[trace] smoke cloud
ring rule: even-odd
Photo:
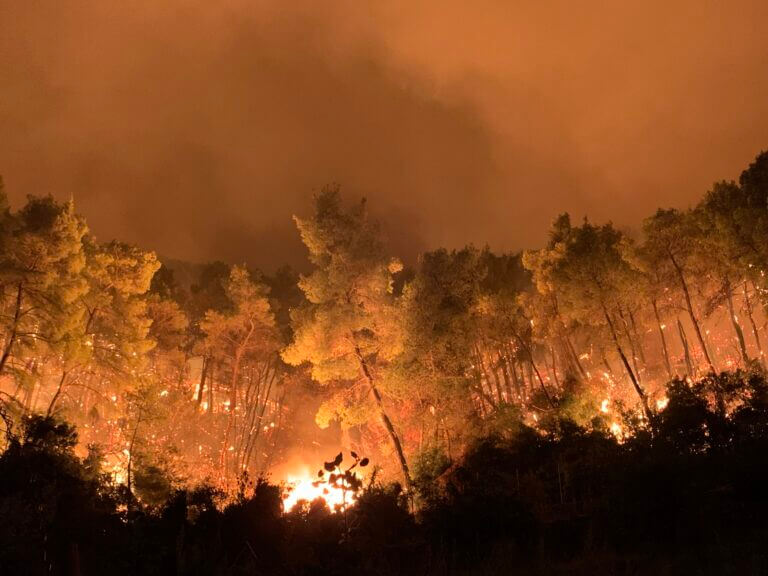
[[[163,256],[201,261],[217,258],[272,268],[284,262],[302,265],[304,254],[290,216],[308,211],[312,193],[327,183],[338,182],[348,197],[366,196],[385,225],[393,251],[411,260],[421,249],[487,242],[498,250],[535,246],[544,240],[549,221],[562,210],[632,226],[658,205],[685,206],[695,201],[715,179],[734,178],[768,142],[768,5],[764,2],[703,3],[698,1],[625,3],[495,2],[388,3],[164,0],[138,0],[120,3],[91,0],[0,0],[0,168],[13,204],[30,194],[72,195],[100,239],[118,238],[157,250]]]

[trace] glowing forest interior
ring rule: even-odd
[[[559,216],[541,249],[500,254],[478,247],[426,252],[410,267],[391,254],[365,202],[347,202],[334,186],[317,194],[308,215],[294,218],[311,263],[304,275],[285,267],[272,274],[225,263],[161,262],[151,250],[94,238],[73,203],[38,196],[14,211],[0,194],[0,409],[3,425],[0,465],[0,514],[17,519],[0,530],[0,560],[18,573],[157,573],[204,574],[316,573],[506,573],[501,557],[515,557],[521,573],[680,573],[681,566],[747,572],[768,569],[768,560],[757,544],[767,538],[764,456],[768,442],[768,389],[764,346],[768,346],[768,153],[762,153],[735,182],[717,182],[691,210],[662,209],[646,218],[639,232]],[[143,545],[155,551],[135,557]]]

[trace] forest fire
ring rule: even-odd
[[[324,463],[323,468],[313,475],[305,468],[298,473],[287,474],[282,495],[283,508],[285,512],[289,512],[301,503],[311,503],[317,500],[323,500],[330,510],[334,512],[342,512],[357,501],[357,495],[362,488],[362,479],[358,472],[362,468],[366,467],[369,462],[368,458],[360,458],[355,451],[350,451],[352,464],[342,469],[343,455],[341,451],[333,460]]]
[[[542,575],[768,574],[768,229],[768,74],[768,1],[710,2],[351,2],[21,1],[0,0],[5,25],[0,41],[0,514],[0,575],[339,575],[414,576],[538,574]]]
[[[285,512],[290,512],[300,503],[311,503],[319,499],[324,501],[331,511],[341,511],[355,502],[356,494],[347,488],[330,486],[325,483],[318,482],[317,477],[306,471],[300,474],[287,476],[284,485],[284,490],[282,496],[283,508]]]

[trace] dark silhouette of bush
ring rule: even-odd
[[[143,574],[220,575],[270,574],[311,575],[372,574],[752,574],[768,572],[768,493],[765,489],[768,446],[768,385],[760,370],[710,375],[696,382],[673,380],[667,387],[668,406],[654,416],[652,424],[628,420],[636,428],[621,444],[600,425],[585,428],[571,421],[567,410],[549,416],[546,431],[533,429],[520,422],[496,436],[480,438],[453,464],[434,454],[416,477],[421,496],[415,513],[398,485],[358,486],[357,502],[343,516],[318,501],[283,513],[279,488],[262,480],[242,482],[239,498],[222,508],[222,495],[209,488],[177,491],[159,508],[134,499],[124,488],[114,486],[98,471],[98,453],[79,460],[73,452],[77,434],[69,425],[47,418],[29,417],[0,458],[0,574]]]

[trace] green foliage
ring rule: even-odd
[[[582,428],[594,427],[600,429],[605,429],[601,411],[602,398],[597,390],[586,382],[575,378],[567,378],[558,401],[557,417],[570,421]]]
[[[377,408],[371,400],[367,382],[361,386],[364,363],[371,378],[379,380],[378,385],[387,390],[387,380],[380,379],[382,369],[402,351],[402,340],[395,299],[392,292],[393,275],[401,269],[399,263],[386,257],[379,235],[378,227],[368,217],[364,202],[348,210],[342,207],[338,188],[326,188],[316,198],[315,214],[309,219],[294,218],[315,267],[311,274],[301,277],[299,283],[307,302],[291,312],[294,341],[282,351],[282,357],[288,363],[296,366],[309,362],[313,379],[329,387],[328,399],[318,414],[318,422],[323,425],[336,418],[346,425],[362,423],[376,414]]]
[[[135,474],[133,484],[137,497],[143,502],[150,506],[159,506],[165,503],[171,495],[173,485],[166,469],[162,465],[146,462],[142,458],[138,458],[136,462]]]
[[[438,446],[433,446],[423,450],[414,457],[414,485],[420,498],[426,502],[432,501],[439,495],[440,489],[438,480],[449,468],[451,464],[451,460],[445,452]]]
[[[290,364],[310,363],[313,378],[322,384],[334,380],[355,380],[361,374],[356,349],[366,358],[375,357],[377,361],[386,361],[398,353],[401,347],[392,292],[393,274],[401,269],[399,263],[385,257],[377,227],[367,216],[364,202],[346,212],[342,207],[337,188],[327,188],[316,197],[316,214],[310,219],[295,219],[315,270],[309,275],[301,277],[299,284],[307,300],[307,304],[295,310],[292,316],[295,340],[283,351],[283,358]]]

